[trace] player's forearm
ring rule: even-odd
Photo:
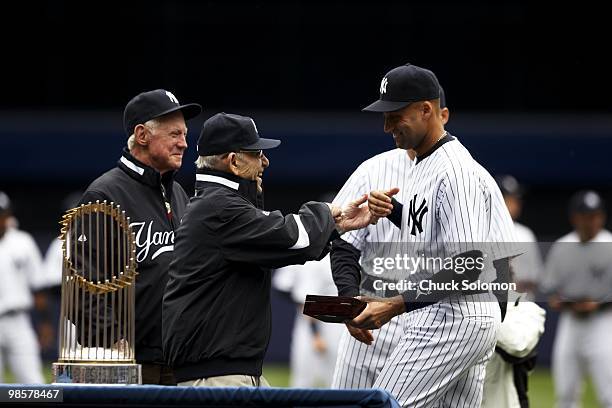
[[[390,215],[387,216],[387,219],[393,223],[396,227],[401,229],[402,216],[403,210],[403,204],[399,202],[393,197],[391,199],[392,201],[393,209]]]

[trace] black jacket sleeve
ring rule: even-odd
[[[295,264],[302,264],[310,260],[322,259],[329,251],[329,242],[335,230],[335,224],[327,203],[309,202],[303,205],[297,214],[290,214],[285,216],[279,211],[265,212],[245,202],[232,202],[227,205],[221,213],[223,225],[222,246],[226,259],[237,262],[251,263],[274,268]]]
[[[338,290],[338,295],[354,297],[360,294],[361,268],[359,262],[361,252],[356,247],[339,238],[332,242],[331,256],[330,254],[333,280]]]

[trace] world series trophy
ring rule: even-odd
[[[53,364],[54,383],[87,384],[141,384],[141,366],[136,364],[134,347],[135,341],[135,285],[136,271],[134,234],[131,230],[129,217],[115,204],[97,201],[68,210],[60,222],[63,258],[59,336],[59,361]]]

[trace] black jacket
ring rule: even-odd
[[[137,266],[135,310],[135,344],[136,358],[139,363],[163,363],[161,336],[161,304],[174,246],[174,230],[178,225],[187,205],[188,198],[182,187],[175,181],[173,172],[168,172],[164,175],[136,160],[125,148],[117,167],[105,173],[90,184],[81,200],[85,204],[89,202],[102,201],[113,202],[120,205],[130,219],[130,223],[136,239],[136,256]],[[171,205],[172,213],[168,214],[165,203],[166,199]]]
[[[264,356],[269,342],[271,330],[271,307],[270,303],[271,269],[321,258],[327,253],[331,235],[337,235],[331,212],[326,204],[311,202],[304,204],[298,213],[285,216],[279,211],[264,212],[257,204],[256,182],[244,180],[227,173],[202,170],[197,175],[196,196],[192,198],[177,233],[175,251],[163,303],[163,333],[164,355],[173,368],[178,382],[207,377],[234,374],[260,376]]]

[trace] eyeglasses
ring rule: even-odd
[[[264,154],[262,149],[258,150],[242,150],[238,152],[248,154],[254,157],[258,158],[262,158]]]

